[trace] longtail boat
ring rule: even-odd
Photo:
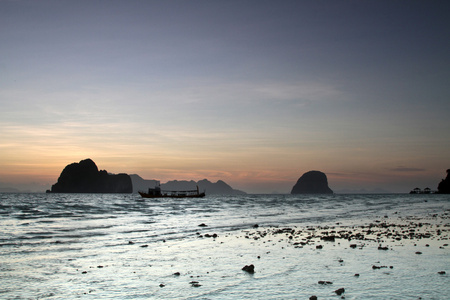
[[[200,193],[199,190],[198,185],[196,190],[176,191],[167,191],[161,190],[160,186],[156,186],[155,188],[150,188],[149,187],[148,192],[139,191],[138,193],[144,198],[201,198],[206,196],[205,192]]]

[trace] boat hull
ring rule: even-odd
[[[205,193],[201,193],[188,195],[173,195],[167,194],[155,195],[151,195],[147,193],[141,192],[138,193],[144,198],[202,198],[206,196],[206,194]]]

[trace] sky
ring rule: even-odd
[[[408,192],[415,187],[435,189],[450,167],[450,1],[251,1],[170,0],[166,1],[68,1],[0,0],[0,186],[43,192],[55,183],[66,165],[88,158],[94,160],[100,169],[113,173],[138,174],[145,179],[170,180],[223,180],[235,188],[251,193],[289,193],[300,176],[309,170],[319,170],[327,175],[330,188],[336,192],[365,191]]]

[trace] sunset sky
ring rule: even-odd
[[[145,179],[172,180],[223,180],[235,188],[251,193],[288,193],[301,175],[311,169],[326,173],[332,190],[408,192],[415,187],[435,189],[450,167],[450,1],[124,1],[68,1],[0,0],[0,186],[43,191],[50,188],[66,165],[88,158],[94,160],[99,168],[114,173],[138,174]]]

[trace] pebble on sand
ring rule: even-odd
[[[247,265],[242,268],[242,270],[252,274],[256,272],[254,270],[254,266],[252,263],[251,265]]]
[[[345,289],[344,288],[340,288],[336,290],[335,289],[335,293],[338,295],[340,295],[344,293],[345,291]]]
[[[201,286],[198,281],[191,281],[190,283],[192,287],[200,287]]]

